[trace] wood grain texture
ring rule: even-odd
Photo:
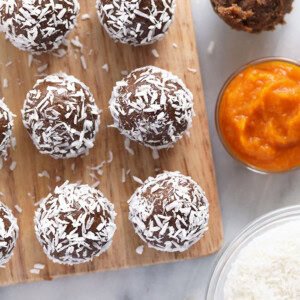
[[[16,49],[0,34],[0,84],[0,97],[5,97],[7,104],[16,115],[14,134],[17,140],[16,151],[10,151],[10,157],[0,172],[0,190],[5,195],[1,200],[13,210],[18,219],[20,234],[13,257],[4,270],[0,268],[0,285],[4,285],[41,280],[48,280],[66,275],[79,274],[169,262],[205,256],[215,253],[221,246],[223,238],[222,225],[207,121],[190,4],[189,0],[178,0],[175,21],[165,39],[152,46],[137,48],[116,44],[108,37],[98,22],[94,1],[81,0],[81,15],[88,12],[92,19],[83,21],[79,18],[78,26],[68,38],[72,40],[77,34],[84,45],[83,54],[87,64],[87,71],[83,69],[80,60],[80,55],[71,44],[69,48],[69,54],[60,59],[49,54],[37,57],[43,64],[48,63],[47,74],[63,71],[73,75],[88,85],[91,89],[98,105],[103,111],[101,117],[102,121],[95,145],[87,157],[69,160],[56,160],[38,153],[22,124],[20,112],[27,92],[32,88],[37,78],[37,64],[33,63],[32,67],[28,67],[28,54]],[[106,164],[103,169],[104,173],[99,179],[101,183],[100,189],[114,204],[118,215],[116,221],[118,227],[111,248],[105,253],[90,263],[70,267],[52,263],[43,252],[35,236],[33,225],[34,204],[56,187],[55,176],[61,176],[63,180],[77,181],[81,180],[85,183],[92,184],[96,181],[89,176],[90,171],[86,167],[97,165],[108,158],[110,149],[115,156],[111,164]],[[187,135],[172,149],[160,151],[160,160],[154,160],[150,149],[131,143],[135,156],[130,155],[124,148],[124,139],[116,129],[106,127],[113,122],[108,109],[108,103],[114,83],[122,78],[121,70],[130,70],[147,65],[155,65],[170,71],[182,78],[194,95],[196,116],[193,121],[190,139]],[[131,174],[145,180],[148,176],[157,174],[156,167],[162,170],[177,171],[190,176],[202,186],[206,193],[210,203],[210,228],[201,241],[184,253],[161,253],[146,247],[142,256],[136,254],[136,248],[143,243],[135,233],[128,219],[128,208],[127,201],[139,185],[128,175],[125,184],[121,182],[122,168],[131,169]],[[44,264],[45,268],[39,275],[29,273],[36,263]],[[38,173],[46,170],[50,173],[51,179],[38,177]],[[12,161],[17,161],[17,168],[11,172],[9,168]],[[9,89],[2,89],[2,82],[7,77]],[[156,59],[152,54],[152,49],[157,49],[160,56]],[[17,203],[22,209],[22,213],[18,213],[14,207]],[[103,64],[109,64],[109,73],[102,69]],[[196,73],[189,72],[188,68],[197,69]],[[172,47],[173,42],[177,44],[178,48]],[[12,61],[12,65],[6,66],[8,61]],[[75,171],[71,170],[75,162]]]

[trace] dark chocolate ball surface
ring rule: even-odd
[[[184,83],[176,76],[169,72],[156,67],[148,66],[133,71],[125,78],[121,81],[117,83],[113,91],[110,102],[110,109],[114,122],[113,127],[118,128],[123,135],[130,139],[153,149],[159,149],[172,147],[189,130],[192,125],[192,119],[194,115],[193,102],[193,95],[186,87]]]
[[[67,182],[61,186],[56,188],[53,194],[49,194],[47,198],[43,200],[35,214],[34,220],[36,236],[48,257],[56,263],[71,265],[88,262],[105,251],[110,247],[116,227],[114,220],[116,215],[113,204],[109,200],[105,198],[101,192],[87,185],[70,184]]]
[[[150,177],[139,187],[129,201],[129,218],[133,225],[136,232],[142,240],[146,242],[149,247],[162,251],[171,252],[184,251],[200,240],[204,233],[209,228],[207,227],[209,216],[208,209],[209,205],[204,192],[198,184],[189,177],[185,176],[178,172],[165,172],[154,178]]]
[[[10,260],[10,259],[13,254],[14,247],[15,247],[18,236],[19,229],[17,224],[17,220],[13,215],[11,211],[7,206],[0,202],[0,264],[1,266]]]
[[[77,79],[63,73],[50,75],[38,81],[33,88],[27,95],[22,112],[23,123],[37,149],[43,154],[48,154],[55,158],[71,158],[80,156],[88,153],[88,150],[94,146],[94,142],[100,123],[100,112],[88,87]]]
[[[4,99],[0,100],[0,156],[1,166],[2,164],[2,159],[6,159],[8,155],[8,148],[9,148],[11,144],[12,132],[14,125],[13,118],[14,116],[4,102]]]
[[[129,0],[125,1],[121,0],[97,0],[97,9],[100,22],[113,40],[126,44],[137,46],[151,44],[163,38],[166,33],[173,22],[176,4],[176,0]]]
[[[79,4],[77,0],[42,0],[6,0],[4,1],[0,1],[0,30],[6,33],[6,37],[10,40],[13,45],[21,50],[28,51],[34,53],[49,52],[58,48],[64,40],[66,36],[75,26],[79,12]]]

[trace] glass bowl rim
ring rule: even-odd
[[[280,56],[270,56],[266,57],[255,59],[245,64],[240,67],[229,76],[223,85],[218,95],[217,100],[215,107],[215,125],[218,136],[221,143],[226,151],[233,160],[237,162],[244,167],[256,173],[267,175],[268,174],[281,174],[290,172],[295,171],[300,169],[300,165],[286,170],[276,171],[267,170],[259,168],[247,163],[239,158],[230,148],[226,142],[223,136],[220,126],[219,117],[219,113],[220,107],[224,93],[228,86],[237,75],[246,69],[250,66],[254,66],[262,63],[276,61],[289,63],[294,65],[300,67],[300,61]]]
[[[293,206],[289,206],[275,210],[265,214],[251,222],[245,227],[242,230],[234,239],[227,243],[224,247],[219,253],[210,276],[209,283],[207,287],[206,294],[206,300],[213,300],[215,294],[216,288],[219,282],[220,276],[227,265],[229,259],[238,251],[242,249],[240,247],[242,243],[259,231],[264,228],[278,221],[290,218],[297,216],[300,217],[300,205],[295,205]]]

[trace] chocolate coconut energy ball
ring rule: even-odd
[[[113,204],[99,191],[86,185],[70,184],[66,182],[61,186],[56,188],[53,194],[49,194],[48,197],[43,200],[35,214],[34,222],[36,235],[46,254],[53,262],[63,264],[70,265],[88,262],[105,251],[110,247],[116,227],[114,220],[116,215]]]
[[[129,219],[132,223],[136,232],[142,240],[146,242],[150,248],[162,251],[171,252],[184,251],[200,240],[204,233],[209,228],[207,227],[209,216],[208,209],[209,205],[204,193],[200,186],[189,177],[184,176],[178,172],[166,172],[159,175],[155,178],[149,177],[141,187],[139,187],[129,201]]]
[[[153,149],[169,148],[179,140],[191,127],[194,114],[193,105],[193,95],[186,87],[184,83],[176,76],[169,72],[153,66],[148,66],[133,71],[125,78],[121,81],[115,84],[110,101],[110,109],[114,122],[113,127],[118,128],[122,134],[131,139]]]
[[[17,220],[13,215],[11,211],[7,206],[0,202],[0,266],[1,266],[10,260],[10,259],[13,254],[13,250],[16,244],[16,239],[17,241],[19,229],[17,224]]]
[[[252,33],[256,33],[267,30],[274,30],[277,24],[284,24],[284,16],[292,10],[292,6],[293,0],[220,0],[211,0],[213,6],[217,14],[229,25],[234,29],[246,31]]]
[[[10,146],[11,139],[12,135],[12,131],[14,126],[13,118],[14,116],[4,102],[4,99],[0,100],[0,165],[2,165],[2,159],[6,160],[6,159],[8,155],[8,149]]]
[[[109,36],[115,41],[136,46],[151,44],[163,38],[166,33],[173,22],[176,3],[176,0],[126,0],[97,0],[97,9],[100,22],[104,27]]]
[[[77,0],[2,0],[0,3],[0,30],[6,33],[6,36],[14,46],[22,50],[34,53],[48,52],[57,49],[63,41],[68,33],[73,29],[76,23],[79,12],[79,4]]]
[[[48,154],[57,159],[62,158],[74,158],[88,153],[88,150],[94,146],[94,142],[100,123],[100,112],[88,87],[84,84],[72,76],[61,73],[48,76],[38,81],[33,88],[27,95],[22,112],[23,123],[37,149],[43,154]]]

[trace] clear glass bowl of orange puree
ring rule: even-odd
[[[280,57],[269,57],[253,61],[241,67],[228,78],[220,91],[216,105],[215,118],[217,131],[222,144],[232,158],[250,170],[264,174],[286,172],[300,168],[300,62]]]

